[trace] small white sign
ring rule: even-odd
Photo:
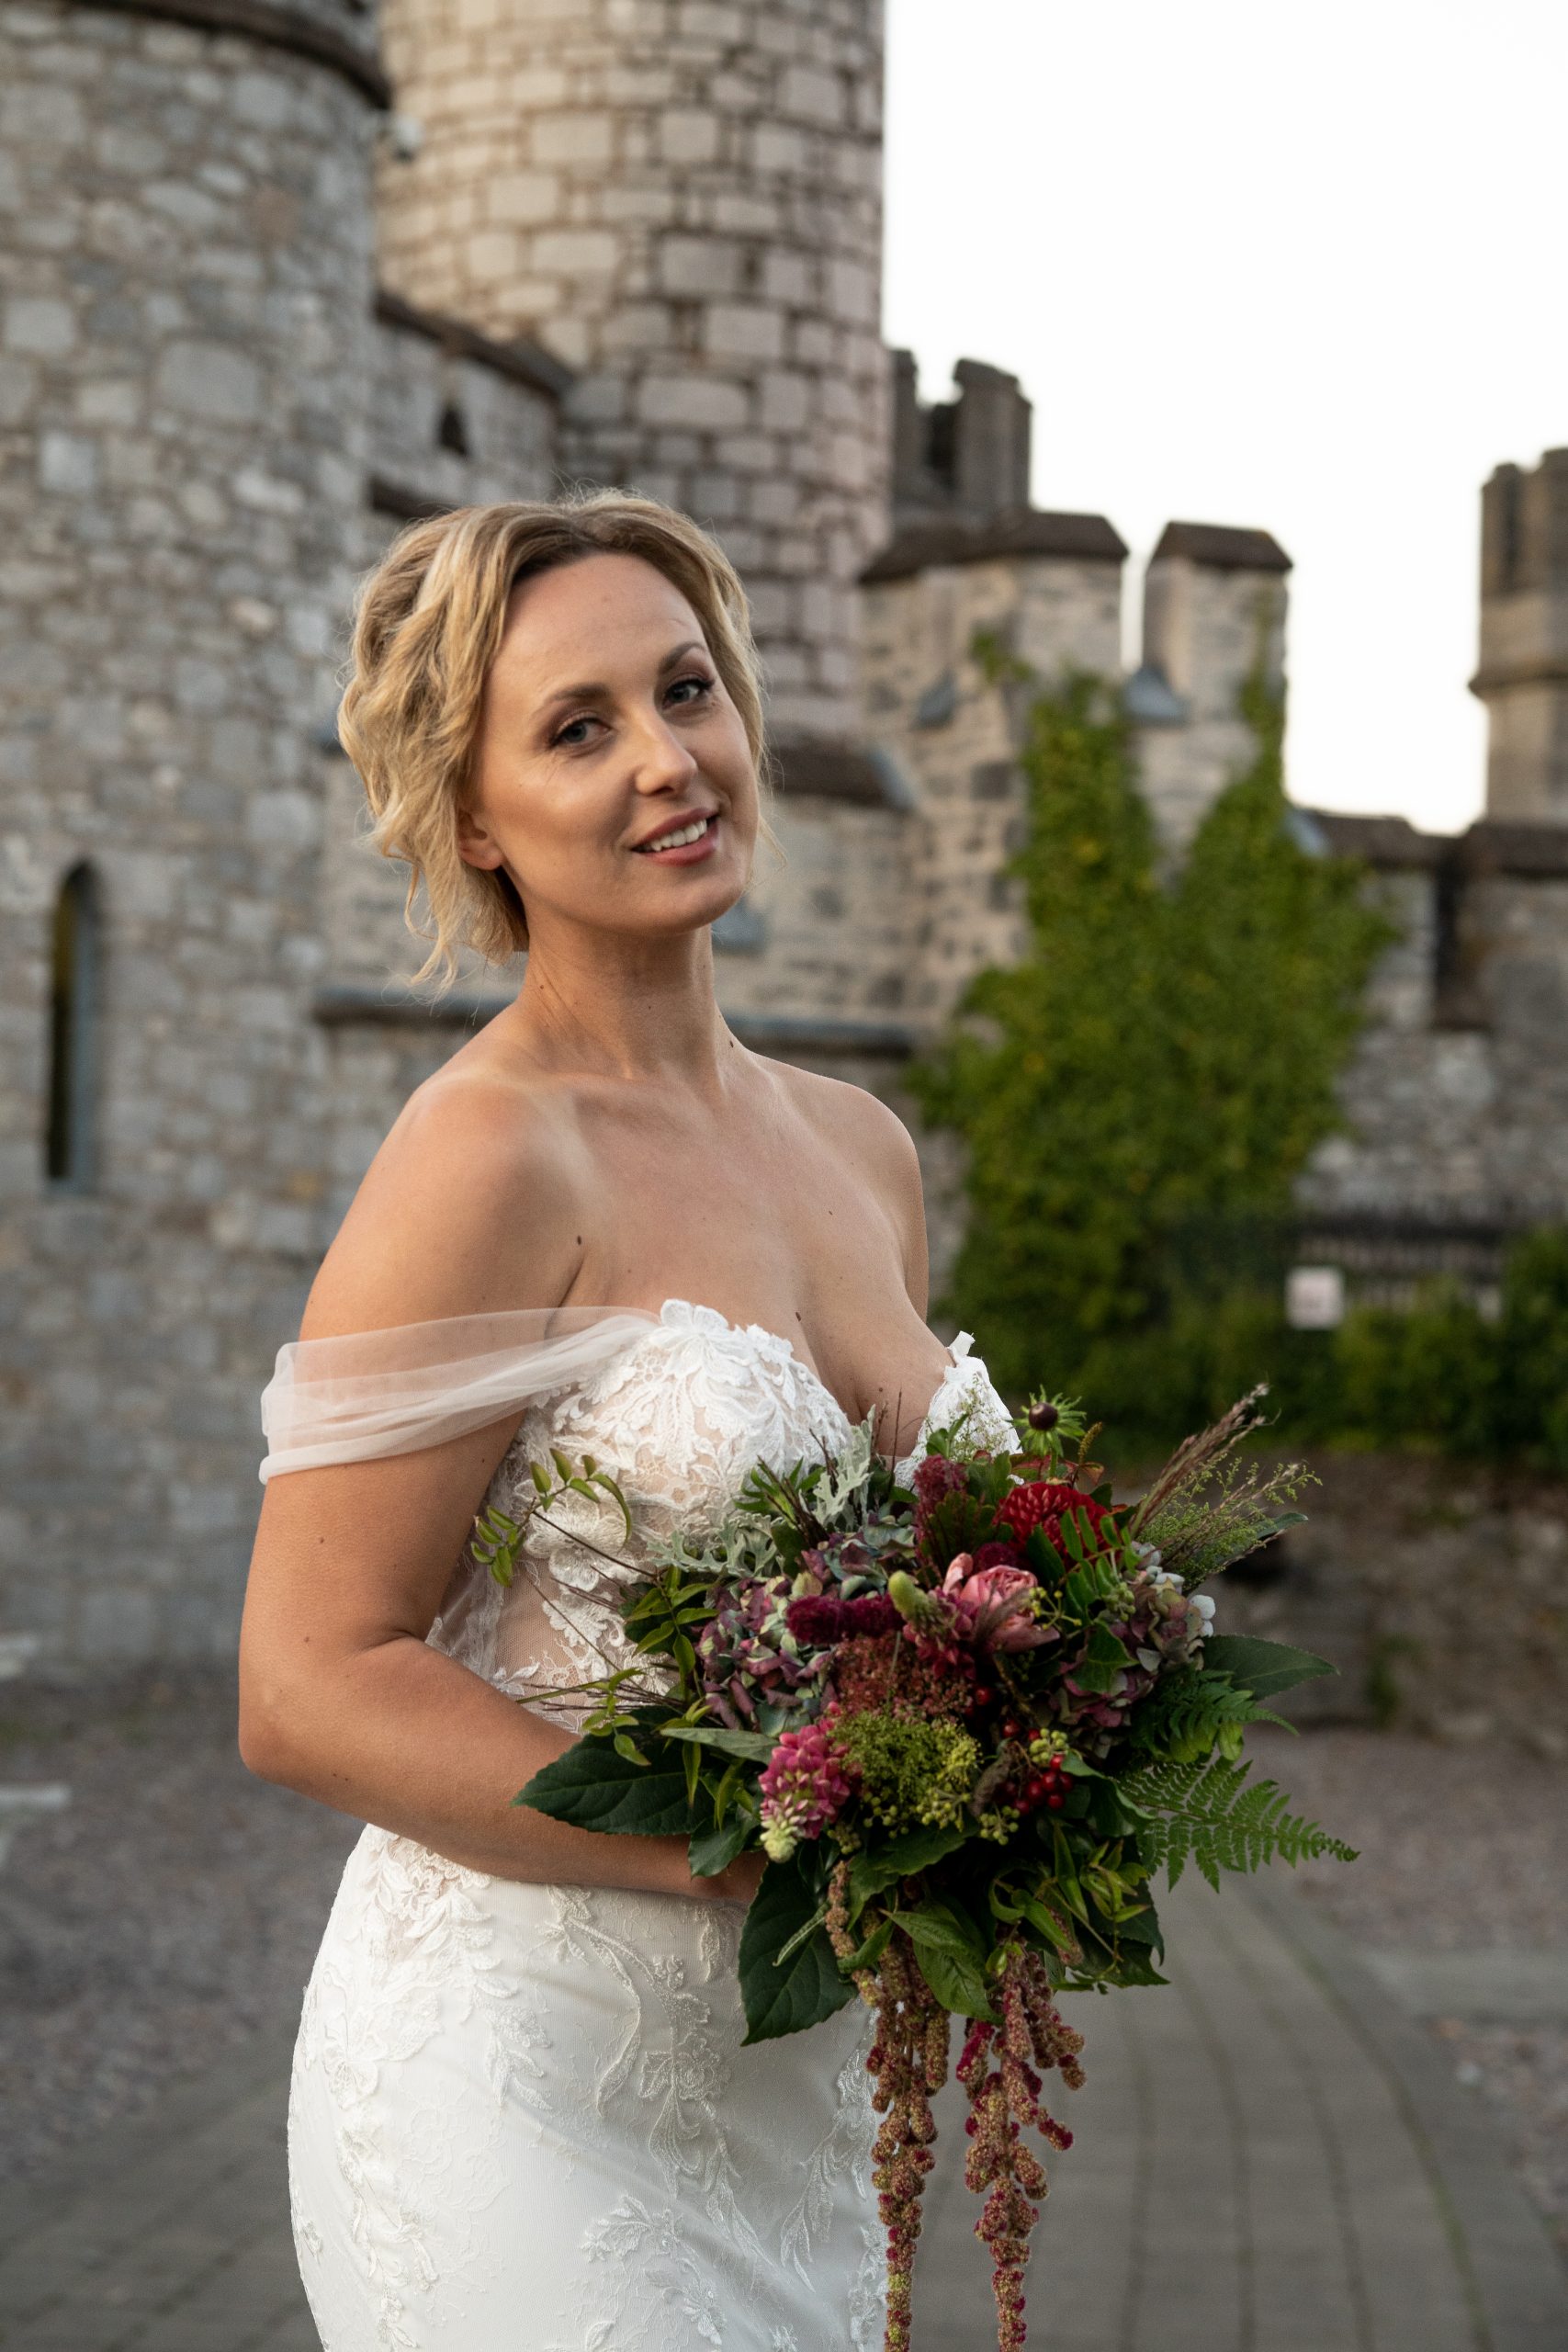
[[[1303,1265],[1289,1270],[1285,1288],[1285,1315],[1290,1327],[1300,1329],[1333,1329],[1343,1322],[1346,1311],[1346,1288],[1343,1272],[1337,1266]]]

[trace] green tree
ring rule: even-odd
[[[1009,865],[1021,881],[1029,942],[1017,967],[982,970],[965,989],[946,1033],[912,1075],[916,1096],[931,1123],[957,1129],[967,1148],[967,1227],[944,1306],[982,1331],[998,1381],[1016,1394],[1039,1378],[1082,1384],[1097,1404],[1155,1425],[1188,1412],[1190,1392],[1228,1376],[1226,1329],[1248,1347],[1270,1318],[1261,1300],[1218,1324],[1180,1296],[1181,1235],[1195,1222],[1281,1216],[1310,1150],[1337,1122],[1335,1082],[1356,1035],[1370,966],[1392,930],[1366,901],[1359,865],[1303,850],[1289,829],[1281,773],[1282,699],[1266,684],[1260,662],[1241,697],[1257,754],[1212,805],[1179,871],[1163,881],[1153,824],[1138,785],[1129,729],[1111,688],[1087,673],[1031,695],[1021,758],[1027,786],[1027,838]],[[1026,676],[982,642],[993,675]]]

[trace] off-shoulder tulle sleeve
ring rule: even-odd
[[[282,1473],[426,1449],[523,1410],[533,1398],[567,1389],[592,1376],[660,1321],[653,1312],[621,1307],[562,1306],[450,1317],[287,1344],[278,1351],[274,1376],[261,1396],[262,1424],[269,1448],[258,1472],[263,1482]]]

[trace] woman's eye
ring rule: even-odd
[[[587,738],[580,731],[596,723],[592,718],[585,715],[568,723],[558,731],[554,741],[555,745],[580,746]]]
[[[696,702],[712,692],[714,682],[711,678],[694,673],[690,676],[675,681],[670,691],[674,695],[688,687],[695,689],[694,693],[682,698],[689,704]]]

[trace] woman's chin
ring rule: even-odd
[[[680,889],[660,895],[664,903],[642,907],[643,926],[650,932],[677,935],[708,927],[732,910],[745,894],[746,879],[732,873],[698,873],[697,869],[686,869],[688,878]]]

